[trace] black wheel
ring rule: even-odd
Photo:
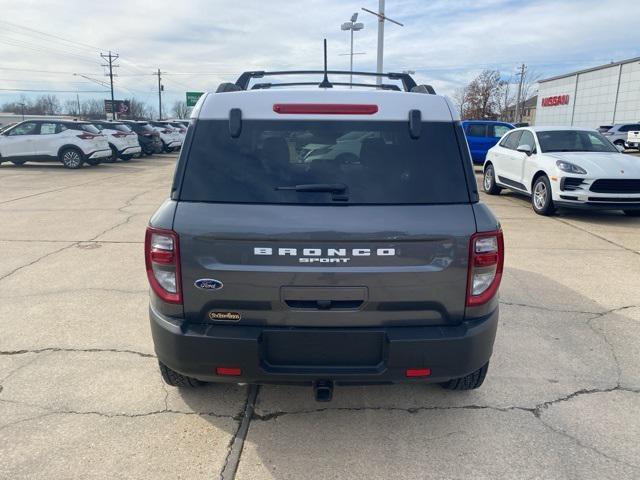
[[[106,159],[106,161],[110,163],[114,163],[117,161],[118,155],[118,151],[114,145],[109,144],[110,148],[112,152],[111,156]]]
[[[173,150],[172,149],[168,147],[168,146],[163,140],[162,145],[162,152],[169,153]]]
[[[494,168],[492,164],[488,164],[484,171],[483,184],[483,188],[484,192],[490,195],[498,195],[503,189],[497,185],[495,181],[495,172]]]
[[[17,166],[20,166],[25,164],[26,162],[26,160],[11,160],[11,164],[12,163]]]
[[[472,373],[464,377],[451,380],[441,384],[442,387],[449,390],[470,390],[479,388],[483,383],[488,370],[489,363],[487,362],[484,366]]]
[[[131,155],[122,155],[121,158],[121,160],[126,161],[128,161],[132,159],[134,157]]]
[[[615,146],[620,147],[624,150],[625,148],[625,144],[624,140],[617,140],[613,142]]]
[[[624,214],[628,216],[635,217],[640,217],[640,210],[623,210]]]
[[[81,152],[74,148],[68,148],[60,151],[60,160],[66,168],[72,169],[76,169],[81,168],[84,162],[83,156]]]
[[[545,175],[540,175],[533,183],[531,201],[533,209],[537,214],[547,216],[552,215],[555,211],[555,206],[552,199],[552,195],[551,186],[548,177]]]
[[[180,374],[171,369],[159,361],[160,372],[163,379],[168,385],[178,387],[182,387],[189,388],[198,387],[204,384],[205,382]]]

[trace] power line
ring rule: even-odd
[[[30,92],[51,93],[101,93],[108,92],[108,90],[93,91],[79,90],[58,90],[36,89],[24,89],[4,88],[0,88],[0,91]]]
[[[58,39],[68,43],[81,46],[90,49],[94,51],[106,50],[106,49],[92,45],[76,41],[72,41],[56,35],[48,33],[28,27],[21,25],[9,22],[5,20],[0,20],[0,23],[24,30],[26,30],[40,35]]]

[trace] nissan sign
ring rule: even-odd
[[[544,107],[563,105],[569,104],[569,95],[563,95],[551,96],[542,98],[541,102],[541,106]]]

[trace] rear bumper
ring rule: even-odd
[[[120,152],[119,150],[119,155],[131,155],[142,152],[141,151],[141,147],[139,146],[131,146],[123,148]]]
[[[207,381],[226,382],[305,384],[318,380],[332,380],[338,383],[363,383],[440,382],[467,375],[487,363],[492,353],[499,315],[497,309],[487,316],[455,326],[435,327],[336,328],[289,328],[194,324],[185,326],[176,320],[161,315],[150,307],[151,330],[158,359],[172,369],[184,375]],[[404,372],[409,368],[430,368],[431,376],[407,379]],[[215,375],[215,367],[233,367],[242,369],[242,375],[230,377]],[[311,363],[301,360],[312,357]]]
[[[104,149],[106,150],[101,150],[90,152],[86,154],[86,158],[91,159],[102,158],[104,158],[108,157],[112,155],[112,151],[109,149]]]

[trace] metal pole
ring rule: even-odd
[[[520,106],[521,98],[521,94],[524,76],[525,69],[525,65],[523,64],[522,63],[521,67],[519,75],[520,75],[520,79],[518,89],[516,105],[515,114],[515,122],[520,122],[519,115],[521,109]]]
[[[112,60],[112,55],[110,50],[109,52],[109,70],[110,82],[111,98],[112,120],[115,120],[115,109],[116,111],[114,97],[113,81]]]
[[[354,36],[353,21],[352,23],[352,27],[350,30],[351,35],[350,56],[350,83],[352,84],[353,82],[353,78],[352,74],[353,70],[353,34]],[[349,86],[352,88],[352,85]]]
[[[78,108],[77,115],[79,119],[80,116],[80,105],[79,94],[77,94],[77,110]]]
[[[384,31],[384,18],[385,0],[379,0],[378,32],[377,55],[377,73],[383,73],[383,65]],[[378,76],[376,79],[376,84],[381,85],[382,83],[382,77]]]
[[[159,68],[158,68],[157,72],[158,80],[158,87],[159,107],[159,120],[162,120],[162,109],[161,82],[161,72]]]

